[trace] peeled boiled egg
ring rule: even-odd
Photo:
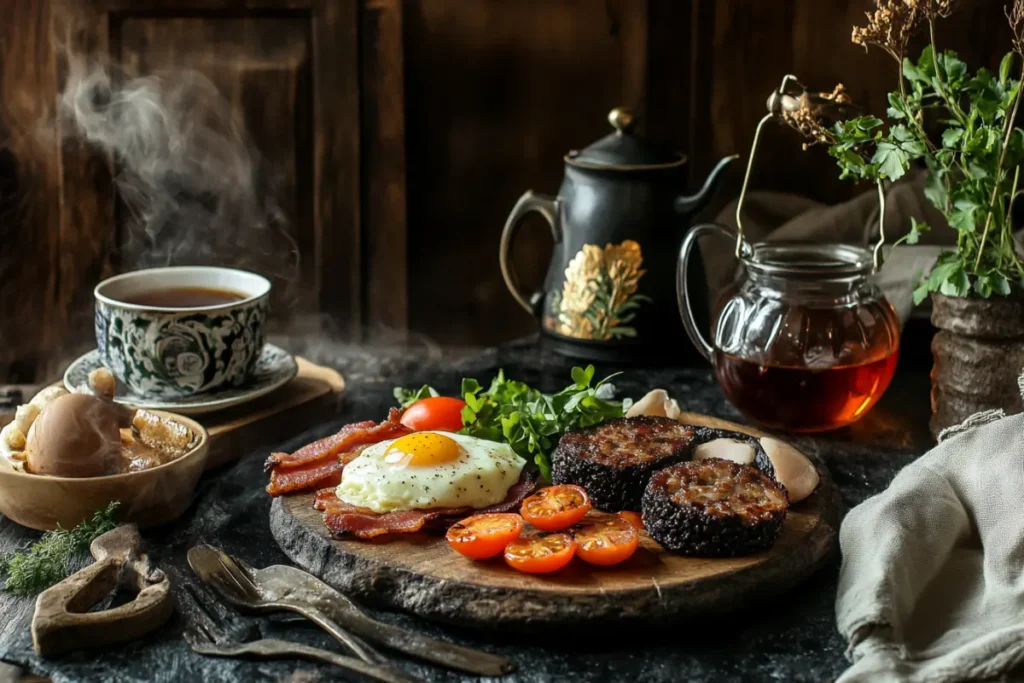
[[[121,444],[118,413],[111,403],[95,396],[73,393],[60,396],[51,401],[33,422],[27,437],[25,469],[31,473],[67,477],[93,477],[114,474],[119,471]]]

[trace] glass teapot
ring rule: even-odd
[[[702,355],[712,363],[717,379],[731,403],[748,417],[768,427],[792,431],[824,431],[848,425],[864,415],[884,393],[894,373],[898,357],[900,325],[894,309],[871,279],[879,266],[885,226],[875,250],[855,245],[781,242],[750,244],[743,239],[741,212],[762,125],[786,106],[805,106],[814,101],[789,89],[796,80],[789,76],[769,100],[769,113],[758,127],[737,209],[738,233],[718,224],[698,225],[689,231],[680,249],[677,266],[677,299],[686,332]],[[685,271],[691,250],[702,235],[721,234],[733,241],[744,273],[719,297],[712,316],[713,344],[704,338],[694,317]],[[884,195],[879,185],[880,222],[884,216]],[[803,99],[803,105],[786,98]]]

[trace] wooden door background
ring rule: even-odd
[[[496,265],[498,240],[505,216],[525,189],[555,193],[561,180],[561,156],[608,133],[605,114],[619,104],[638,109],[643,132],[689,153],[691,184],[701,180],[719,156],[746,152],[767,95],[786,72],[823,91],[842,81],[857,101],[879,112],[895,82],[894,64],[879,51],[865,52],[848,41],[852,25],[862,23],[869,0],[208,0],[8,0],[0,6],[0,382],[40,380],[71,353],[89,345],[92,286],[105,275],[137,265],[125,237],[131,218],[118,200],[110,175],[117,162],[66,136],[53,121],[54,104],[68,76],[67,53],[102,55],[141,73],[170,68],[193,68],[205,74],[223,94],[278,177],[276,193],[299,253],[299,271],[287,269],[288,252],[249,245],[243,225],[231,249],[203,257],[209,262],[244,264],[271,275],[279,292],[278,326],[315,314],[340,339],[360,340],[384,330],[417,332],[443,344],[491,344],[529,332],[535,324],[508,296]],[[856,190],[840,180],[823,150],[802,153],[792,134],[770,134],[753,185],[837,202]],[[963,0],[961,11],[940,25],[940,40],[976,65],[995,67],[1009,44],[1001,0]],[[524,282],[539,282],[547,265],[550,237],[538,223],[525,230],[513,253]],[[741,172],[736,169],[719,195],[718,207],[737,194]]]

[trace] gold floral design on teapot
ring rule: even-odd
[[[626,240],[619,244],[608,243],[602,248],[596,245],[585,244],[569,263],[564,272],[564,283],[561,291],[552,293],[551,314],[545,321],[546,328],[572,338],[606,341],[624,337],[636,337],[636,329],[628,325],[643,302],[649,302],[650,298],[637,293],[640,279],[645,273],[640,245],[635,240]]]

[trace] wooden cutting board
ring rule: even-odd
[[[442,621],[491,629],[605,625],[609,623],[635,622],[649,625],[725,611],[788,590],[809,576],[826,561],[835,548],[838,525],[838,495],[825,468],[818,466],[820,483],[813,495],[789,509],[780,539],[770,551],[756,556],[721,559],[689,558],[669,554],[644,534],[638,552],[624,564],[608,568],[591,567],[577,560],[555,574],[535,577],[512,570],[499,558],[484,562],[471,562],[452,551],[442,537],[420,534],[370,541],[331,539],[320,515],[312,506],[312,494],[275,498],[270,513],[271,531],[286,554],[297,564],[351,596]],[[761,436],[762,432],[715,418],[687,413],[681,420]]]
[[[341,407],[345,389],[345,380],[336,370],[315,364],[301,357],[296,357],[298,372],[295,378],[281,388],[247,403],[214,413],[195,417],[206,428],[210,436],[210,451],[207,470],[232,461],[261,446],[269,445],[295,435],[301,430],[336,417]]]

